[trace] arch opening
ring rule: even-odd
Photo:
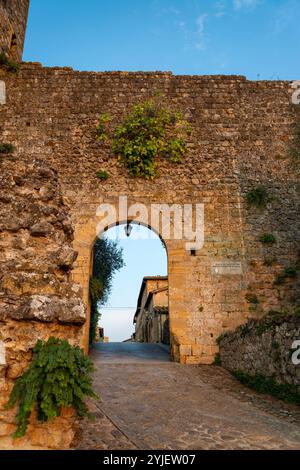
[[[90,330],[89,339],[90,347],[108,350],[123,351],[125,355],[136,354],[140,352],[152,354],[156,347],[160,347],[163,352],[169,352],[170,343],[169,320],[169,314],[168,259],[166,245],[160,236],[150,226],[131,220],[118,222],[106,227],[102,233],[97,236],[92,248],[92,259],[91,278],[96,285],[98,278],[104,287],[104,292],[100,292],[100,297],[96,303],[90,292]]]

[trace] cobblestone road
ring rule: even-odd
[[[91,402],[91,409],[95,412],[96,418],[94,422],[82,421],[75,446],[80,449],[196,449],[300,449],[300,409],[264,395],[256,394],[240,384],[227,372],[217,366],[187,366],[168,362],[167,353],[158,346],[147,349],[147,345],[126,346],[122,345],[122,350],[116,345],[93,350],[91,355],[96,367],[94,382],[96,389],[103,401]]]

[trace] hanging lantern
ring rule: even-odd
[[[126,236],[129,237],[132,231],[132,227],[133,228],[131,224],[129,222],[124,228]]]

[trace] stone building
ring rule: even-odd
[[[293,81],[250,81],[242,76],[176,76],[169,72],[78,72],[69,68],[45,67],[38,63],[20,63],[19,70],[15,73],[0,65],[0,143],[12,144],[14,151],[0,156],[0,448],[12,446],[61,448],[69,445],[74,434],[69,412],[45,426],[36,422],[33,415],[27,436],[13,445],[11,435],[14,428],[14,414],[4,408],[15,381],[29,364],[36,341],[51,336],[65,338],[72,344],[79,344],[88,352],[90,317],[89,281],[92,270],[92,252],[99,222],[104,220],[98,211],[99,204],[109,204],[115,208],[117,223],[127,223],[120,208],[119,197],[126,195],[129,205],[142,202],[148,212],[154,203],[180,206],[204,204],[204,246],[198,250],[187,248],[186,234],[181,238],[164,236],[162,223],[157,231],[163,240],[167,251],[171,359],[186,364],[211,364],[218,350],[217,339],[221,333],[233,330],[251,318],[262,318],[268,310],[291,311],[299,304],[300,167],[295,146],[299,145],[299,106],[292,105]],[[153,97],[158,91],[170,107],[181,111],[191,126],[184,163],[175,165],[162,158],[158,159],[160,177],[150,181],[129,176],[127,170],[112,153],[109,143],[98,141],[96,127],[103,112],[112,116],[111,126],[121,124],[134,105]],[[21,59],[28,5],[26,0],[1,0],[0,49],[16,60]],[[249,194],[255,202],[257,188],[267,196],[264,207],[249,204]],[[100,169],[106,170],[110,178],[101,181],[97,176]]]
[[[134,317],[135,331],[134,338],[136,342],[159,343],[169,344],[169,326],[168,303],[168,278],[161,276],[150,276],[148,277],[144,277],[141,286],[137,304],[137,308]]]
[[[22,54],[24,42],[27,18],[29,6],[29,0],[0,0],[0,51],[6,54],[11,60],[20,61],[22,58]]]

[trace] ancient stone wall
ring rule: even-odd
[[[44,68],[38,64],[22,64],[18,73],[13,74],[4,69],[0,69],[0,81],[5,83],[6,103],[0,106],[0,141],[14,144],[16,150],[11,158],[2,154],[3,175],[10,175],[2,194],[8,193],[8,202],[2,201],[2,259],[4,263],[1,276],[1,334],[6,345],[24,343],[25,350],[11,360],[24,368],[34,341],[27,343],[26,328],[46,337],[53,332],[77,341],[86,348],[89,324],[88,293],[92,248],[95,240],[97,222],[96,209],[100,203],[109,202],[117,208],[119,195],[127,195],[130,202],[143,202],[149,209],[152,203],[180,204],[203,203],[205,214],[205,240],[203,248],[194,256],[186,249],[185,240],[165,240],[168,256],[170,332],[172,359],[188,364],[211,363],[218,349],[216,339],[222,332],[232,330],[252,317],[259,318],[270,309],[291,310],[297,303],[297,279],[287,279],[280,285],[273,284],[277,277],[286,267],[297,264],[299,245],[299,166],[291,157],[289,150],[295,130],[295,111],[291,105],[291,91],[289,82],[252,82],[238,76],[174,76],[170,73],[103,73],[75,72],[67,68]],[[159,163],[160,176],[153,181],[132,178],[112,154],[108,144],[97,140],[96,127],[100,114],[107,112],[112,116],[112,127],[121,122],[133,105],[154,95],[159,90],[167,104],[182,111],[192,126],[185,163],[175,166],[162,159]],[[271,197],[265,210],[247,206],[245,199],[248,190],[258,184],[267,187]],[[271,246],[262,245],[260,235],[269,232],[276,234],[276,243]],[[95,174],[100,169],[106,170],[110,178],[101,182]],[[11,385],[6,366],[2,380],[5,388]],[[49,185],[36,167],[49,171]],[[83,313],[81,299],[87,309],[87,319],[82,328]],[[258,303],[250,303],[248,293],[257,297]],[[73,265],[71,243],[78,256]],[[8,330],[21,336],[6,336]],[[74,240],[68,235],[74,229]],[[58,212],[49,209],[54,204]],[[54,199],[59,192],[61,200]],[[68,218],[67,228],[62,224]]]
[[[296,316],[291,315],[289,316],[266,317],[262,320],[258,321],[252,320],[234,332],[226,334],[220,341],[220,354],[222,366],[231,371],[242,371],[252,376],[259,374],[265,377],[274,379],[278,384],[292,384],[297,386],[300,392],[300,371],[299,364],[294,364],[292,358],[293,354],[299,356],[296,349],[299,349],[300,331],[300,318]]]
[[[81,298],[81,287],[73,283],[70,276],[70,271],[77,255],[72,246],[73,233],[68,214],[68,208],[64,205],[56,172],[49,167],[46,161],[40,160],[27,161],[19,155],[1,155],[0,166],[1,170],[0,179],[0,345],[1,349],[0,360],[0,449],[12,446],[11,435],[15,428],[14,421],[15,409],[6,412],[5,407],[14,382],[24,372],[32,356],[32,350],[38,339],[44,340],[52,336],[68,339],[71,344],[79,344],[82,332],[80,326],[85,322],[85,307]],[[36,424],[34,417],[25,437],[15,442],[15,447],[28,448],[32,446],[56,448],[68,446],[74,435],[71,426],[72,422],[70,412],[65,410],[63,417],[52,423],[49,429]]]
[[[70,209],[70,215],[75,234],[74,247],[79,253],[73,273],[73,278],[82,285],[84,299],[87,304],[91,254],[96,232],[96,209],[100,202],[117,203],[119,194],[126,195],[134,202],[142,202],[148,206],[153,202],[182,204],[203,202],[205,206],[205,245],[195,256],[191,256],[182,240],[166,240],[169,262],[170,302],[170,319],[175,343],[182,347],[174,352],[183,361],[210,361],[216,351],[215,338],[221,331],[234,328],[251,316],[261,316],[266,309],[282,307],[290,302],[295,292],[286,297],[273,283],[279,273],[288,265],[296,262],[299,236],[299,168],[289,155],[289,148],[295,117],[290,101],[290,84],[286,82],[250,82],[241,77],[195,77],[173,76],[169,73],[98,73],[74,72],[69,69],[43,68],[35,64],[24,64],[17,75],[2,71],[1,79],[5,81],[7,92],[7,104],[1,108],[0,123],[4,138],[16,146],[17,154],[29,162],[41,157],[58,172],[64,200]],[[185,163],[177,166],[160,161],[160,177],[151,182],[132,178],[111,153],[108,146],[96,140],[96,126],[100,113],[109,112],[113,118],[112,126],[118,124],[134,104],[152,95],[160,90],[171,105],[182,110],[190,121],[193,129]],[[258,182],[269,188],[272,199],[264,211],[246,207],[245,198],[246,191]],[[276,232],[277,243],[271,247],[264,247],[259,239],[263,232]],[[245,300],[248,290],[255,292],[260,302],[256,308]],[[95,174],[101,168],[108,170],[109,179],[102,183]],[[264,264],[268,255],[277,259],[271,266]]]
[[[25,34],[27,18],[29,6],[29,0],[0,0],[0,16],[1,20],[0,25],[0,52],[4,52],[6,54],[12,59],[17,61],[21,61],[22,57]]]

